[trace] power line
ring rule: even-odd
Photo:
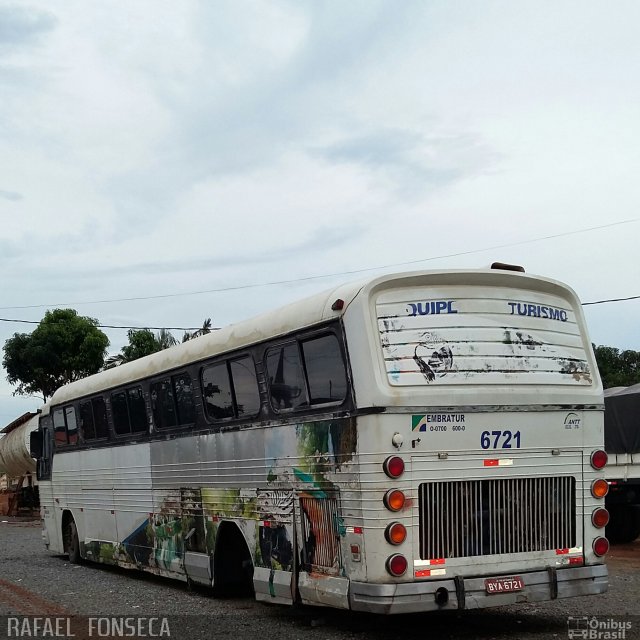
[[[136,326],[113,325],[97,324],[96,327],[101,328],[114,329],[155,330],[197,331],[202,327],[182,327]],[[582,306],[586,306],[604,304],[608,303],[628,301],[640,299],[640,295],[621,298],[608,299],[581,303]],[[16,319],[0,318],[0,322],[34,324],[38,325],[42,321],[32,321],[20,319]],[[211,327],[211,331],[219,330],[219,327]]]
[[[146,329],[151,330],[168,330],[191,331],[195,331],[200,329],[203,327],[165,327],[147,326],[143,327],[137,326],[129,326],[113,325],[97,324],[96,327],[100,328],[123,329],[127,329],[142,330]],[[20,319],[14,319],[0,318],[0,322],[20,323],[31,324],[40,324],[41,321],[32,321]],[[217,329],[216,327],[212,327],[211,330]],[[63,324],[62,322],[57,324]]]
[[[582,306],[602,304],[613,302],[629,301],[630,300],[640,299],[640,296],[629,296],[631,297],[618,298],[602,300],[582,303]]]
[[[630,219],[582,229],[539,237],[537,238],[465,251],[378,266],[291,279],[241,285],[205,290],[113,299],[87,301],[0,307],[0,310],[74,306],[93,304],[102,304],[160,299],[243,290],[245,289],[296,283],[340,276],[351,275],[396,267],[412,265],[446,258],[459,257],[494,250],[549,240],[593,231],[638,222],[638,219]],[[127,327],[114,327],[118,328],[129,328]]]

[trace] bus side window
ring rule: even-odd
[[[184,425],[195,423],[195,406],[194,402],[191,377],[188,373],[184,372],[172,377],[176,405],[179,424]]]
[[[111,400],[112,410],[115,434],[124,435],[130,433],[129,415],[128,414],[126,394],[122,391],[111,395]]]
[[[147,419],[146,408],[141,387],[135,387],[127,390],[129,414],[130,419],[131,433],[137,433],[147,431]]]
[[[308,405],[303,372],[297,343],[296,342],[269,349],[266,356],[271,402],[274,409],[279,410],[290,410]]]
[[[79,407],[82,438],[84,441],[96,439],[95,426],[91,403],[92,402],[86,401],[80,403]]]
[[[74,407],[72,405],[64,408],[68,442],[69,444],[74,445],[78,443],[78,430],[75,411]]]
[[[89,401],[82,402],[79,406],[80,416],[80,426],[82,434],[83,441],[90,441],[98,439],[106,439],[108,436],[108,426],[105,401],[102,397],[96,397]]]
[[[205,367],[202,373],[202,384],[205,408],[207,416],[213,420],[218,420],[234,417],[233,401],[230,380],[226,361],[221,363]]]
[[[173,391],[170,379],[169,378],[153,383],[150,388],[151,394],[151,402],[154,421],[157,428],[169,428],[177,426],[178,422],[177,418]]]
[[[256,416],[260,409],[260,397],[254,361],[251,356],[246,356],[230,362],[230,367],[236,406],[237,416]]]
[[[66,426],[65,422],[63,409],[59,408],[54,411],[53,415],[54,431],[55,435],[54,437],[55,445],[59,446],[68,444],[68,440]]]
[[[123,391],[112,394],[111,398],[114,427],[116,434],[121,435],[144,432],[147,430],[147,419],[145,403],[141,387],[133,387]]]
[[[152,409],[155,423],[158,428],[169,428],[181,425],[187,425],[195,423],[195,407],[192,388],[191,378],[188,373],[184,372],[178,375],[155,382],[150,387]]]
[[[338,341],[335,335],[331,334],[315,338],[302,342],[302,349],[310,396],[311,405],[319,404],[341,402],[346,398],[347,390],[347,382],[345,366]]]
[[[95,435],[96,439],[104,439],[108,438],[108,423],[105,400],[101,397],[97,397],[92,399],[91,403],[92,405],[95,428]]]

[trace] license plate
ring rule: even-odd
[[[524,587],[524,582],[520,576],[512,576],[514,577],[492,578],[485,579],[485,587],[487,594],[495,594],[513,592],[522,590]]]

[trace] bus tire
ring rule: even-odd
[[[68,547],[67,549],[69,561],[73,564],[81,564],[82,560],[80,552],[80,544],[76,525],[74,520],[70,517],[67,527],[67,540]]]

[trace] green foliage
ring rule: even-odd
[[[155,335],[150,329],[130,329],[127,334],[129,343],[122,348],[120,353],[109,357],[104,365],[106,369],[120,365],[160,351],[178,344],[176,339],[167,329],[160,329]],[[182,339],[182,342],[207,334],[211,331],[211,318],[206,318],[201,328],[193,332],[185,332]]]
[[[191,332],[185,331],[183,336],[182,341],[183,342],[205,335],[211,332],[211,318],[206,318],[203,323],[202,327],[195,331]]]
[[[121,353],[108,358],[105,364],[105,368],[111,368],[143,357],[157,352],[175,345],[177,342],[173,335],[165,329],[161,329],[156,335],[150,329],[130,329],[127,334],[129,343],[121,349]]]
[[[594,349],[597,363],[603,383],[604,388],[608,388],[620,386],[628,386],[640,383],[640,352],[631,350],[620,351],[619,349],[606,346],[594,346]]]
[[[3,364],[7,372],[7,380],[14,385],[18,385],[14,393],[24,395],[42,395],[45,400],[60,386],[98,372],[103,365],[109,341],[106,335],[99,329],[97,320],[81,316],[73,309],[58,309],[51,311],[47,311],[37,327],[31,334],[15,334],[5,342]]]

